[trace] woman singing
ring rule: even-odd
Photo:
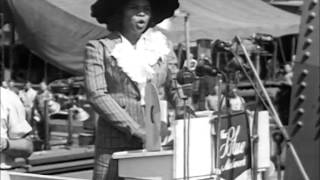
[[[95,163],[93,180],[109,180],[118,179],[118,173],[117,162],[111,158],[113,152],[126,150],[141,149],[145,138],[145,134],[142,110],[144,102],[144,88],[147,81],[150,81],[158,88],[160,99],[167,99],[174,106],[176,106],[178,99],[172,88],[172,77],[175,73],[177,60],[173,51],[165,36],[152,28],[164,19],[173,15],[174,11],[179,5],[178,0],[98,0],[91,6],[92,15],[100,23],[106,24],[110,34],[106,37],[101,39],[89,41],[86,47],[84,71],[85,73],[85,83],[89,99],[93,106],[100,116],[97,127],[95,147]]]

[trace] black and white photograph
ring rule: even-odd
[[[319,0],[0,0],[0,180],[320,180],[320,35]]]

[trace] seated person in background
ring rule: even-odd
[[[293,68],[291,64],[288,64],[284,65],[284,72],[285,70],[284,78],[284,83],[291,86],[293,83],[292,84],[293,72]]]
[[[279,72],[276,73],[276,79],[280,82],[281,82],[282,85],[286,85],[291,86],[292,84],[293,73],[293,69],[294,63],[287,63],[282,66],[281,67],[279,71]]]
[[[281,83],[279,92],[276,95],[275,105],[276,105],[281,120],[284,125],[288,125],[290,108],[290,104],[291,92],[293,81],[292,83],[293,73],[293,64],[289,63],[288,63],[283,66],[283,71],[279,79],[279,80]]]
[[[208,110],[218,111],[218,106],[219,102],[218,104],[219,99],[218,94],[218,89],[219,89],[218,85],[215,85],[214,88],[210,88],[209,91],[209,93],[207,97],[206,95],[205,102],[205,109]],[[222,95],[221,98],[222,100]]]
[[[205,104],[206,110],[211,110],[218,111],[219,109],[219,103],[220,105],[221,103],[221,108],[222,110],[226,110],[226,94],[227,94],[225,85],[222,85],[221,90],[222,93],[220,98],[220,104],[219,102],[218,94],[219,86],[215,84],[214,88],[211,89],[209,94],[206,98],[205,100]],[[245,110],[245,102],[244,98],[243,98],[236,93],[237,89],[231,85],[229,94],[230,106],[232,111],[241,111]]]
[[[229,94],[230,106],[232,111],[241,111],[245,110],[245,101],[243,97],[239,96],[237,92],[237,88],[231,85]],[[224,96],[224,98],[222,98],[222,109],[225,110],[226,110],[226,99],[225,97],[228,92],[224,91],[226,92],[223,92]]]
[[[0,103],[1,107],[1,111],[0,116],[1,116],[0,123],[1,124],[0,129],[0,168],[1,172],[0,179],[10,179],[6,171],[13,168],[14,158],[18,157],[22,157],[26,158],[32,154],[33,148],[32,139],[31,141],[30,133],[32,129],[26,120],[25,110],[23,105],[18,96],[13,92],[4,88],[0,87],[0,91],[1,99]]]

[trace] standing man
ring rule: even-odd
[[[32,110],[34,105],[34,101],[37,94],[37,91],[32,88],[31,86],[31,82],[27,81],[23,89],[19,91],[19,96],[21,99],[25,108],[26,114],[26,119],[30,124],[32,115]]]
[[[211,62],[211,61],[208,57],[204,56],[201,56],[199,60],[197,70],[196,68],[196,73],[199,77],[199,88],[198,95],[199,93],[198,104],[198,109],[196,110],[204,110],[206,109],[205,105],[206,101],[206,97],[208,96],[210,92],[210,88],[212,88],[215,86],[216,82],[216,77],[206,71],[207,68],[211,69],[212,68],[213,69]]]
[[[30,133],[32,129],[26,120],[25,111],[24,107],[21,101],[17,95],[13,92],[4,88],[0,87],[0,91],[1,99],[0,103],[1,107],[0,120],[0,180],[8,180],[9,178],[7,171],[13,168],[14,158],[19,157],[23,157],[25,158],[31,155],[33,148],[32,139],[31,141]]]
[[[43,141],[45,134],[44,128],[45,129],[44,124],[45,126],[44,120],[45,122],[45,103],[46,99],[48,101],[53,99],[53,95],[49,90],[47,85],[45,82],[41,82],[40,85],[40,89],[37,94],[34,101],[34,113],[37,118],[34,118],[36,124],[36,128],[38,135]],[[32,121],[33,123],[31,123],[32,125],[34,124],[34,121]]]

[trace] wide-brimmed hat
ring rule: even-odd
[[[97,0],[91,7],[91,16],[97,19],[98,22],[104,24],[108,24],[110,21],[119,10],[124,7],[124,5],[128,3],[131,0]],[[173,16],[175,10],[179,7],[179,3],[178,0],[147,0],[150,2],[152,11],[152,21],[151,26],[153,26],[159,23],[165,19],[169,17]]]

